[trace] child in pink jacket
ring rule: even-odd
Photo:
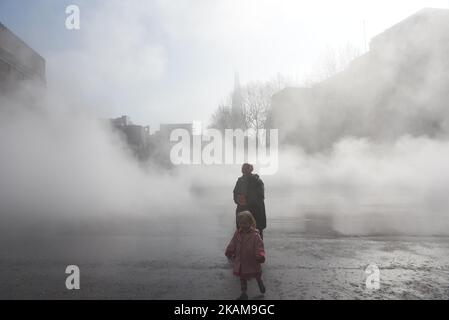
[[[261,277],[262,273],[261,264],[265,262],[265,254],[263,241],[256,227],[255,219],[249,211],[242,211],[237,216],[237,222],[238,228],[226,249],[225,255],[233,261],[233,274],[240,277],[242,294],[238,299],[243,300],[249,299],[246,293],[247,289],[247,281],[252,278],[256,278],[259,288],[261,293],[265,293],[265,287]]]

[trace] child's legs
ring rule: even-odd
[[[241,290],[242,292],[246,292],[247,290],[247,281],[246,279],[242,279],[241,277],[240,281],[241,285]]]
[[[266,290],[266,289],[262,280],[261,276],[257,276],[259,277],[256,277],[257,282],[261,293],[264,294]]]

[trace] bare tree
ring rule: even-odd
[[[212,116],[211,123],[209,127],[218,129],[223,131],[224,129],[229,128],[253,129],[256,135],[256,144],[258,145],[259,141],[258,140],[260,129],[267,129],[271,128],[271,116],[272,112],[271,107],[271,100],[273,95],[286,87],[289,82],[286,78],[278,74],[276,77],[266,82],[253,82],[246,85],[241,88],[243,117],[244,123],[240,123],[236,124],[232,114],[232,100],[219,106]]]
[[[243,100],[245,116],[247,127],[253,129],[256,135],[256,145],[258,145],[259,130],[264,128],[267,117],[268,111],[270,107],[271,103],[271,97],[268,86],[262,83],[257,82],[255,83],[251,83],[245,86],[244,93],[244,100]]]
[[[361,52],[359,48],[349,43],[346,44],[346,45],[338,49],[338,67],[339,71],[341,71],[347,68],[351,62],[357,58],[361,55]]]
[[[272,96],[277,92],[285,88],[288,81],[282,76],[278,75],[277,77],[267,82],[256,82],[250,83],[244,87],[243,99],[245,118],[247,127],[253,129],[256,135],[256,145],[258,145],[259,133],[260,129],[268,129],[271,125],[271,104]]]
[[[318,65],[315,72],[312,72],[312,75],[309,75],[309,79],[305,81],[307,85],[312,85],[316,83],[324,80],[333,76],[347,68],[350,63],[355,59],[360,56],[360,49],[353,45],[349,43],[344,46],[335,49],[329,46],[326,49],[321,60]]]
[[[224,105],[220,105],[212,115],[211,118],[211,124],[210,122],[209,128],[214,128],[224,132],[225,129],[232,128],[232,122],[231,107],[229,106]]]

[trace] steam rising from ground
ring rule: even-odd
[[[347,234],[397,233],[414,234],[447,234],[449,202],[445,193],[449,185],[449,174],[446,168],[449,155],[449,143],[424,137],[418,138],[405,136],[392,143],[374,143],[366,139],[347,138],[339,141],[329,151],[312,155],[300,151],[282,153],[278,182],[282,181],[283,187],[280,191],[290,195],[292,199],[285,198],[285,202],[277,204],[281,214],[287,216],[292,213],[309,215],[320,214],[332,217],[334,230]],[[272,187],[276,188],[279,184],[274,183]],[[290,190],[295,190],[293,197]]]
[[[77,220],[126,218],[130,221],[137,217],[148,217],[189,215],[202,213],[216,216],[217,212],[207,212],[206,208],[216,205],[223,205],[231,220],[233,214],[232,189],[239,172],[238,166],[221,167],[195,166],[184,166],[171,171],[162,171],[148,164],[141,166],[127,152],[124,143],[100,121],[86,114],[65,111],[56,113],[48,109],[41,112],[24,111],[2,114],[0,129],[0,147],[2,151],[0,165],[0,210],[3,222],[19,219],[44,222],[52,219],[69,223]],[[401,232],[444,233],[448,226],[447,213],[449,202],[445,192],[449,186],[449,173],[446,169],[449,155],[449,142],[423,137],[404,136],[392,143],[374,143],[364,138],[345,138],[339,141],[328,151],[312,154],[306,153],[299,148],[280,151],[280,167],[277,175],[265,177],[268,220],[279,217],[324,214],[332,216],[334,227],[341,232],[350,234],[374,231],[366,227],[375,223],[376,233],[393,228]],[[347,217],[364,217],[364,221],[352,226]],[[382,215],[382,222],[374,221],[377,215]]]
[[[449,81],[440,67],[446,65],[447,55],[424,55],[424,60],[400,60],[401,56],[373,57],[379,64],[361,63],[363,73],[373,72],[374,76],[365,82],[359,80],[360,73],[339,76],[331,86],[331,95],[318,96],[320,101],[311,103],[312,108],[298,108],[281,113],[280,128],[291,130],[291,139],[303,142],[294,146],[284,146],[279,152],[279,173],[261,178],[265,181],[268,222],[276,217],[322,214],[332,217],[333,227],[340,232],[349,234],[390,230],[414,233],[447,234],[449,201],[446,195],[449,185],[447,126],[447,94],[442,89]],[[158,217],[164,215],[219,214],[208,209],[216,204],[223,206],[223,213],[233,219],[232,189],[239,172],[239,166],[184,166],[166,172],[148,163],[140,166],[127,151],[124,143],[95,116],[80,109],[66,106],[77,102],[55,102],[55,92],[49,92],[49,101],[43,110],[29,110],[10,102],[0,102],[0,216],[2,229],[8,229],[11,221],[16,220],[44,222],[61,219],[66,223],[79,219],[110,218]],[[99,66],[108,73],[98,73],[113,81],[104,85],[100,78],[84,86],[82,81],[75,81],[83,90],[72,88],[74,92],[94,91],[110,93],[121,86],[119,79],[128,83],[140,64],[108,67],[121,59],[112,59]],[[146,68],[164,70],[161,50],[156,46],[152,63],[145,64]],[[101,53],[115,57],[132,55],[125,43],[116,55],[100,47]],[[140,42],[142,29],[128,31],[138,36],[127,39],[132,47]],[[348,103],[336,111],[326,108],[336,101]],[[74,56],[88,60],[93,56],[89,50]],[[363,222],[349,223],[348,216],[363,217]],[[71,54],[54,59],[60,62],[70,60]],[[96,42],[94,37],[86,40],[91,49]],[[139,74],[136,83],[151,75]],[[386,100],[384,93],[389,89],[394,91]],[[437,52],[435,47],[425,47],[428,52]],[[57,88],[64,87],[66,82],[62,79]],[[415,44],[428,46],[417,39]],[[372,222],[380,215],[383,221]],[[144,52],[154,50],[149,45]],[[430,41],[435,46],[440,43]]]
[[[188,190],[183,190],[182,183],[175,184],[167,172],[157,172],[151,168],[142,169],[126,150],[125,145],[118,136],[110,131],[107,125],[98,119],[86,114],[67,111],[55,112],[49,108],[43,111],[24,111],[2,114],[0,129],[0,142],[1,150],[0,173],[2,177],[0,185],[0,195],[1,211],[2,215],[56,218],[122,215],[134,216],[149,213],[151,208],[162,207],[166,205],[168,191],[180,204],[187,201]]]

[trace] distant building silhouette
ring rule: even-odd
[[[449,10],[425,8],[419,11],[372,38],[369,51],[353,60],[345,70],[309,87],[289,87],[275,94],[272,99],[274,127],[279,128],[280,143],[299,145],[307,151],[315,152],[325,150],[344,137],[367,137],[374,140],[389,141],[404,135],[436,137],[449,134],[449,115],[447,111],[449,78]]]
[[[183,129],[188,131],[190,135],[193,135],[193,123],[176,123],[174,124],[160,124],[160,130],[155,134],[157,135],[162,139],[167,141],[167,143],[170,139],[170,135],[173,130],[178,129]]]
[[[160,124],[160,129],[154,133],[151,137],[152,145],[153,149],[152,156],[158,163],[168,167],[172,166],[170,159],[170,153],[171,149],[177,142],[170,141],[170,137],[172,132],[177,129],[182,129],[188,132],[190,140],[192,140],[194,133],[194,127],[193,123],[176,123],[172,124]]]
[[[152,134],[150,132],[150,127],[148,126],[137,125],[131,122],[130,118],[125,115],[118,118],[107,120],[113,129],[121,133],[125,142],[129,148],[139,160],[144,161],[151,160],[155,163],[164,167],[171,167],[170,154],[171,147],[178,142],[171,142],[170,139],[171,133],[176,129],[182,129],[186,130],[191,138],[194,136],[194,127],[193,123],[160,124],[160,129]]]
[[[110,122],[115,129],[122,133],[128,145],[138,158],[142,160],[146,160],[150,155],[151,150],[150,149],[150,130],[149,126],[136,125],[131,122],[128,116],[122,116],[115,119],[111,119]]]

